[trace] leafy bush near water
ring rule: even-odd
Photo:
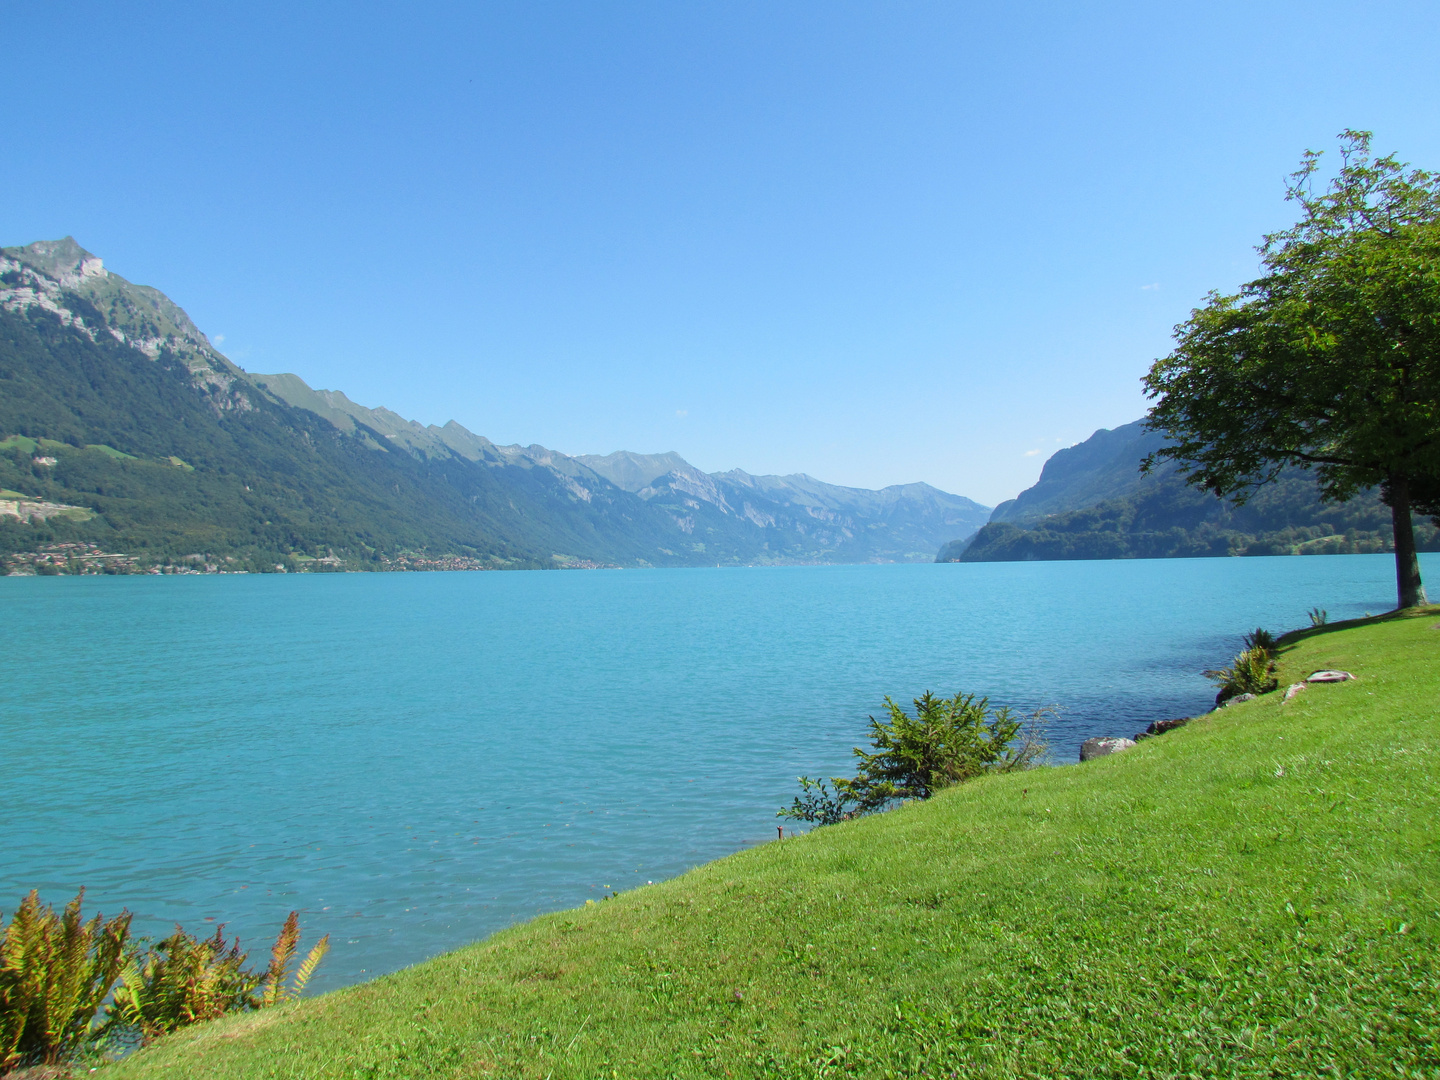
[[[1275,636],[1261,627],[1243,637],[1244,649],[1236,655],[1230,667],[1206,670],[1203,674],[1218,685],[1216,700],[1217,706],[1234,697],[1244,694],[1260,695],[1274,690],[1279,686],[1275,674],[1278,643]]]
[[[869,719],[872,751],[853,749],[860,764],[855,778],[831,778],[830,783],[805,776],[798,778],[802,790],[790,807],[778,811],[778,816],[824,825],[880,810],[893,803],[915,799],[927,799],[938,790],[988,773],[1020,770],[1037,763],[1047,749],[1040,732],[1046,715],[1043,709],[1030,717],[1028,723],[1007,707],[991,708],[988,699],[959,693],[952,698],[937,697],[929,691],[914,700],[914,717],[888,697],[884,698],[889,720]]]
[[[107,922],[98,914],[86,923],[80,918],[84,889],[59,913],[40,902],[37,891],[27,894],[0,937],[0,1074],[31,1064],[55,1065],[106,1045],[145,1044],[170,1031],[235,1010],[263,1008],[300,995],[329,947],[328,935],[320,939],[302,962],[291,984],[290,973],[299,941],[298,913],[291,911],[273,947],[269,966],[262,972],[247,971],[238,940],[227,944],[221,926],[210,939],[198,939],[177,926],[174,933],[152,946],[130,938],[131,914],[127,911]],[[104,1006],[105,1020],[97,1026],[94,1019]]]

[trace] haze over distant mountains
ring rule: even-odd
[[[249,375],[220,354],[179,307],[157,290],[128,282],[68,238],[0,252],[0,555],[82,543],[160,565],[188,557],[245,568],[460,566],[662,565],[930,560],[942,542],[973,533],[988,518],[988,507],[919,482],[870,491],[831,485],[802,474],[783,477],[701,472],[675,453],[571,457],[540,446],[501,446],[454,423],[424,426],[385,409],[360,406],[340,391],[314,390],[295,374]]]

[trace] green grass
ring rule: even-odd
[[[1439,852],[1437,848],[1440,608],[1419,615],[1328,626],[1291,638],[1281,657],[1281,687],[1323,666],[1355,671],[1357,682],[1314,686],[1284,705],[1278,693],[1213,714],[1125,753],[1085,764],[976,781],[895,811],[759,847],[603,903],[553,914],[389,977],[289,1006],[189,1029],[103,1072],[111,1079],[165,1077],[259,1078],[832,1076],[1159,1077],[1440,1077]]]
[[[89,444],[84,448],[87,450],[100,452],[112,458],[122,460],[136,460],[135,455],[125,453],[113,447],[103,444]]]

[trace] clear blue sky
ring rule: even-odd
[[[1106,3],[526,2],[485,4],[6,4],[0,17],[6,56],[0,244],[73,235],[123,276],[165,290],[244,368],[285,372],[429,423],[453,419],[500,442],[538,442],[569,453],[677,450],[701,468],[806,473],[863,487],[920,480],[993,504],[1030,484],[1050,451],[1143,414],[1138,378],[1168,346],[1170,329],[1212,288],[1230,289],[1253,272],[1259,235],[1293,220],[1282,184],[1306,147],[1329,148],[1342,127],[1375,129],[1377,149],[1440,168],[1440,4],[1395,2]]]

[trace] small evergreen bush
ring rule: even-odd
[[[937,697],[929,691],[913,700],[914,716],[887,697],[888,720],[869,719],[872,750],[853,749],[861,764],[854,779],[831,778],[832,789],[823,781],[800,776],[801,794],[777,815],[824,825],[873,812],[899,801],[928,798],[940,789],[992,772],[1003,772],[1030,767],[1042,757],[1046,748],[1042,735],[1045,710],[1035,713],[1028,724],[1007,707],[991,708],[988,699],[959,693],[952,698]]]

